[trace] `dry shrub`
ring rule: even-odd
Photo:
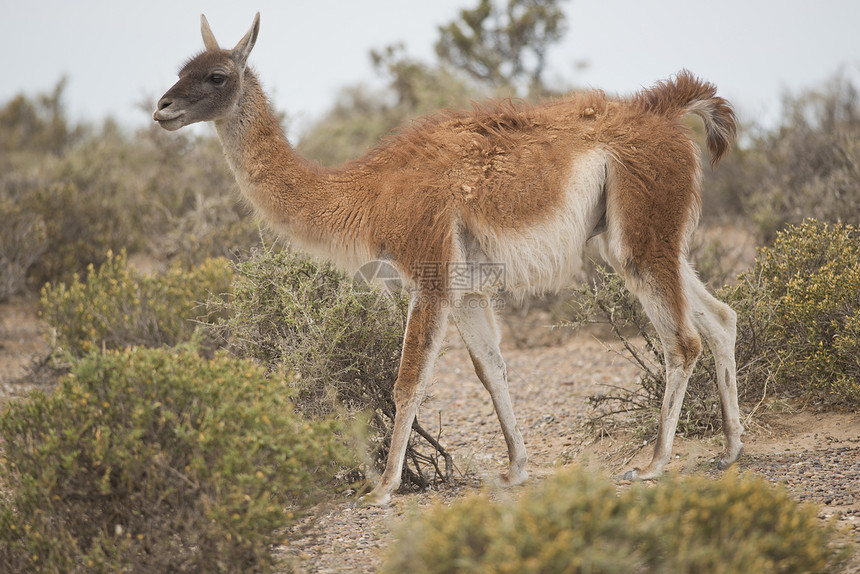
[[[330,487],[342,453],[332,421],[309,422],[293,412],[286,383],[252,363],[218,355],[210,361],[187,349],[139,349],[86,356],[50,395],[36,392],[0,412],[0,439],[3,445],[0,474],[6,492],[0,502],[0,572],[250,572],[271,570],[270,546],[280,541],[278,530],[290,524],[303,509],[320,500],[321,493]]]
[[[187,270],[175,264],[167,272],[148,275],[136,271],[128,264],[125,252],[116,255],[108,251],[106,260],[96,272],[91,264],[85,279],[74,275],[69,283],[46,284],[42,290],[40,314],[54,330],[58,347],[76,357],[98,348],[117,349],[133,346],[172,346],[192,339],[200,322],[209,320],[203,305],[209,297],[229,292],[232,276],[230,265],[226,259],[211,259]]]
[[[25,212],[17,205],[7,198],[0,196],[0,219],[3,223],[0,227],[0,302],[7,300],[9,297],[25,290],[27,283],[27,275],[30,268],[40,257],[46,249],[46,234],[44,221],[37,215]]]
[[[313,418],[337,414],[349,419],[365,412],[369,417],[368,431],[372,445],[371,460],[377,469],[383,468],[388,453],[395,412],[392,390],[397,377],[407,308],[405,299],[365,287],[359,288],[329,264],[321,264],[291,251],[255,250],[248,259],[236,264],[232,296],[220,301],[210,301],[210,309],[228,318],[215,327],[237,356],[256,359],[273,371],[286,369],[296,393],[294,400],[300,411]],[[450,465],[448,453],[416,422],[412,425],[416,433],[410,443],[403,472],[403,486],[426,487],[429,480],[446,478],[451,472],[450,466],[440,469],[436,458],[441,457]],[[424,476],[429,467],[432,477]]]
[[[0,155],[0,171],[8,168],[7,162],[15,156],[28,155],[60,155],[63,150],[77,141],[84,135],[85,129],[80,126],[70,126],[66,116],[63,96],[67,82],[66,78],[61,78],[52,91],[31,97],[21,94],[15,96],[0,107]]]
[[[774,573],[782,572],[835,573],[848,555],[847,549],[836,546],[833,527],[820,525],[815,506],[798,505],[785,490],[755,477],[739,477],[732,473],[717,481],[701,477],[668,477],[652,488],[638,483],[619,496],[612,482],[580,468],[561,471],[515,501],[494,502],[487,494],[468,497],[449,506],[438,505],[401,527],[397,543],[393,545],[382,571],[424,573],[489,572],[517,574],[545,572],[587,573],[654,572],[730,574],[739,572]]]
[[[637,386],[633,389],[617,387],[610,388],[606,393],[589,396],[589,400],[597,409],[589,424],[598,431],[628,419],[625,423],[636,429],[638,439],[647,439],[656,435],[662,398],[665,392],[665,371],[661,344],[651,323],[635,296],[625,288],[623,279],[604,267],[598,267],[590,284],[575,290],[571,304],[573,311],[571,318],[562,325],[578,328],[587,325],[605,325],[622,344],[624,354],[641,368]],[[715,387],[716,379],[710,350],[706,348],[688,385],[678,424],[678,432],[683,435],[694,436],[713,433],[721,428],[721,417]]]
[[[70,126],[62,106],[62,82],[52,94],[32,97],[18,96],[0,108],[0,214],[5,224],[11,205],[17,221],[39,226],[39,250],[15,238],[27,230],[3,231],[0,258],[14,262],[14,277],[22,274],[16,267],[26,264],[25,275],[36,288],[49,281],[69,281],[74,273],[85,277],[89,264],[101,265],[108,251],[148,252],[160,261],[179,261],[186,265],[198,264],[210,256],[230,256],[239,248],[258,244],[260,230],[247,210],[236,201],[236,183],[224,160],[220,144],[212,135],[168,134],[156,126],[129,133],[109,119],[97,128],[89,125]],[[15,279],[15,292],[24,290],[25,284]]]
[[[706,214],[727,213],[751,219],[756,225],[760,236],[767,244],[774,239],[776,233],[788,224],[798,225],[806,218],[837,222],[855,223],[860,221],[860,97],[855,79],[846,74],[840,74],[822,85],[795,95],[785,95],[783,102],[783,114],[776,128],[767,129],[745,126],[739,144],[716,171],[706,173]]]

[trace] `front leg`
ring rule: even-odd
[[[392,493],[399,487],[412,424],[416,416],[443,339],[448,315],[448,307],[438,295],[424,295],[417,293],[411,299],[398,377],[393,390],[396,409],[394,428],[385,469],[376,487],[360,501],[369,505],[388,505]]]

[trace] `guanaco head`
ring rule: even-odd
[[[185,64],[179,73],[179,80],[160,99],[152,118],[163,128],[172,131],[196,122],[217,120],[226,117],[237,105],[242,87],[243,76],[249,55],[256,41],[259,30],[260,16],[259,11],[255,17],[251,28],[232,50],[223,50],[219,46],[204,15],[201,15],[201,29],[205,50]]]

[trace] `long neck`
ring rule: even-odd
[[[349,194],[321,168],[312,165],[297,154],[288,142],[278,121],[272,112],[256,76],[249,70],[245,70],[243,92],[234,113],[224,119],[214,122],[228,162],[235,175],[241,191],[267,221],[280,231],[286,233],[302,247],[321,256],[333,259],[344,267],[354,267],[357,259],[363,259],[362,254],[371,250],[370,246],[342,225],[343,221],[328,219],[325,214],[347,215],[361,209],[361,202],[349,199]]]

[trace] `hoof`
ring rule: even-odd
[[[494,485],[498,487],[505,488],[516,486],[525,482],[528,478],[528,474],[525,470],[518,472],[508,472],[497,477],[494,481]]]
[[[737,461],[743,454],[743,447],[741,447],[738,452],[733,458],[729,458],[725,456],[718,461],[717,465],[717,469],[721,471],[726,469]]]
[[[623,480],[630,481],[657,480],[662,476],[662,470],[650,470],[648,469],[642,470],[638,468],[627,471],[623,476]]]
[[[358,504],[361,506],[377,506],[381,507],[390,505],[391,497],[389,493],[385,492],[378,492],[374,490],[358,499]]]

